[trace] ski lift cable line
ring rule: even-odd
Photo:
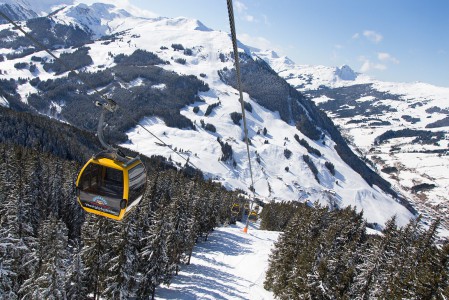
[[[249,218],[256,195],[253,176],[249,145],[248,135],[247,122],[244,105],[242,89],[240,69],[238,48],[237,46],[237,42],[234,17],[232,0],[227,0],[228,15],[229,19],[234,55],[234,60],[236,71],[236,76],[239,93],[239,99],[241,107],[242,116],[244,128],[244,133],[249,167],[251,183],[250,189],[253,194],[253,198],[250,202],[249,212],[246,221],[245,226],[243,231],[246,233],[248,229],[249,225]]]
[[[253,177],[252,166],[250,156],[249,144],[248,135],[247,122],[244,105],[241,80],[239,58],[237,44],[235,26],[233,8],[232,0],[227,0],[228,13],[229,17],[231,36],[233,46],[235,67],[236,67],[236,74],[239,93],[239,100],[241,107],[242,116],[244,128],[244,132],[246,147],[249,166],[250,175],[251,179],[251,189],[255,195],[254,188],[254,182]]]
[[[35,38],[29,33],[24,30],[19,24],[15,22],[0,10],[0,15],[12,25],[15,27],[13,28],[20,31],[36,45],[40,48],[47,53],[68,70],[74,74],[80,81],[94,91],[97,96],[101,98],[108,104],[111,100],[105,96],[105,94],[94,87],[81,77],[80,73],[67,65],[62,59],[58,57],[49,49]],[[138,122],[130,113],[123,109],[124,114],[136,124],[156,139],[162,144],[170,149],[174,153],[178,156],[188,164],[189,164],[198,171],[202,170],[187,158],[182,155],[151,131],[143,125]],[[246,186],[246,182],[239,180]],[[251,184],[252,182],[252,172],[251,175]]]

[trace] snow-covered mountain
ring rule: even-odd
[[[6,10],[5,11],[9,16],[16,20],[25,20],[33,18],[40,16],[40,17],[45,16],[55,11],[68,5],[72,5],[74,2],[74,0],[41,0],[37,1],[27,0],[0,0],[0,10],[4,10],[4,5],[12,7],[15,13],[11,14],[10,15],[10,11]],[[0,20],[1,23],[6,23],[2,21],[4,20]]]
[[[286,58],[261,52],[256,54],[266,61],[284,78],[297,89],[309,95],[318,106],[329,114],[356,151],[369,162],[385,178],[394,184],[395,188],[414,202],[420,213],[426,218],[440,217],[445,225],[449,226],[448,216],[449,211],[448,190],[449,178],[446,171],[449,167],[448,155],[449,151],[448,135],[449,129],[449,88],[435,86],[420,82],[410,83],[382,82],[354,72],[347,65],[340,68],[332,68],[320,66],[308,66],[296,65]]]
[[[346,65],[339,67],[333,67],[310,65],[301,65],[294,62],[286,56],[279,56],[276,52],[269,50],[259,50],[253,52],[253,55],[259,57],[268,63],[279,75],[285,79],[294,87],[300,91],[315,90],[321,87],[328,87],[330,88],[346,86],[357,84],[368,83],[373,80],[366,75],[353,71],[350,66]]]
[[[67,6],[61,9],[58,13],[54,14],[53,19],[58,23],[66,25],[78,26],[91,33],[94,38],[99,38],[105,35],[113,34],[115,32],[128,29],[131,24],[124,24],[124,20],[132,16],[123,9],[119,9],[112,5],[99,3],[95,3],[89,6],[85,4],[79,4],[75,6]]]
[[[209,87],[209,91],[199,92],[197,101],[180,108],[181,115],[195,124],[195,129],[169,127],[163,117],[156,115],[144,117],[139,123],[186,157],[208,177],[230,188],[248,191],[251,184],[242,127],[230,116],[240,111],[237,90],[223,81],[223,73],[233,68],[231,39],[227,33],[211,30],[199,21],[185,18],[137,18],[110,5],[100,4],[67,6],[49,15],[50,26],[63,25],[73,28],[80,28],[93,39],[84,50],[92,62],[77,68],[84,72],[101,72],[117,65],[117,57],[130,56],[139,48],[156,54],[163,62],[157,66],[174,74],[192,75],[204,81]],[[285,111],[273,111],[262,105],[263,100],[244,92],[244,100],[249,106],[247,113],[252,163],[254,170],[254,186],[258,197],[267,200],[283,200],[318,201],[326,205],[341,207],[352,205],[363,211],[369,222],[382,224],[393,215],[397,215],[397,220],[402,226],[414,215],[393,197],[377,186],[368,184],[359,173],[348,165],[348,159],[334,149],[344,147],[334,127],[317,129],[323,133],[316,139],[310,138],[296,128],[293,117],[285,121],[285,114],[294,115],[302,110],[312,124],[330,125],[314,106],[300,95],[287,90],[286,97],[278,101],[286,104]],[[16,91],[21,104],[62,119],[69,104],[67,99],[58,99],[49,104],[35,101],[46,92],[31,80],[39,76],[39,82],[49,79],[69,79],[68,72],[54,72],[49,55],[42,51],[31,50],[29,54],[22,49],[0,48],[0,55],[4,58],[0,65],[0,80],[13,79],[19,82]],[[276,57],[274,52],[265,52],[246,57],[248,63],[268,72],[257,59],[271,57],[270,66],[294,86],[301,90],[300,85],[317,88],[324,84],[334,87],[350,85],[363,80],[364,76],[356,73],[346,66],[336,69],[321,67],[308,68],[321,71],[308,73],[288,59]],[[162,155],[181,165],[185,162],[141,128],[136,126],[127,132],[129,140],[123,145],[147,155]],[[128,81],[112,72],[116,82],[100,88],[110,95],[119,88],[131,91],[130,96],[142,86],[162,93],[170,88],[167,84],[141,76]],[[221,159],[225,143],[232,148],[232,158],[225,161]],[[58,55],[65,53],[75,53],[76,48],[62,48],[53,51]],[[0,101],[0,106],[19,106],[4,96]],[[250,48],[240,44],[240,51],[250,54]],[[0,29],[12,28],[3,24]]]
[[[38,17],[38,15],[31,7],[29,3],[25,0],[2,0],[0,3],[0,10],[10,17],[11,19],[16,20],[25,20],[33,18]],[[4,24],[8,21],[0,17],[0,24]]]

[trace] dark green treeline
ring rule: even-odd
[[[184,173],[152,160],[147,161],[148,175],[147,190],[138,208],[124,222],[117,222],[84,213],[77,203],[75,195],[75,180],[82,165],[46,153],[15,145],[0,142],[0,299],[86,299],[89,295],[110,299],[147,298],[153,296],[156,288],[160,283],[169,283],[182,265],[189,263],[193,247],[199,239],[204,240],[214,227],[228,221],[234,194],[224,190],[221,186]]]
[[[418,219],[401,228],[396,227],[394,218],[388,221],[381,235],[366,235],[366,224],[362,214],[354,211],[351,207],[340,210],[331,211],[316,204],[314,209],[304,204],[282,203],[265,205],[262,215],[262,227],[269,230],[284,230],[275,246],[269,259],[269,268],[266,275],[265,288],[274,292],[275,296],[280,299],[449,299],[449,243],[436,245],[438,220],[431,224],[428,229],[423,229]]]

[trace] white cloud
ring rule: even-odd
[[[243,16],[244,19],[249,22],[254,22],[255,20],[255,18],[251,15],[247,15],[247,14]]]
[[[262,13],[262,17],[264,21],[265,26],[266,25],[271,26],[271,24],[268,19],[267,15],[263,14]]]
[[[237,0],[237,1],[234,2],[235,10],[236,8],[237,13],[241,15],[243,19],[244,20],[248,22],[255,22],[257,21],[255,17],[247,13],[248,7],[242,2]]]
[[[364,36],[369,40],[375,43],[379,43],[383,38],[384,37],[380,34],[374,31],[369,30],[365,30],[363,33]]]
[[[247,6],[243,3],[239,1],[234,1],[234,5],[236,9],[237,12],[239,13],[243,13],[247,10]]]
[[[391,62],[397,64],[399,64],[399,60],[396,58],[392,56],[388,53],[384,52],[379,52],[377,55],[379,61],[386,62]]]
[[[378,70],[383,71],[387,69],[387,67],[385,64],[373,62],[369,59],[363,56],[362,56],[358,58],[360,59],[358,60],[362,62],[362,65],[360,69],[360,72],[364,73],[373,70]]]
[[[360,35],[359,33],[355,33],[352,37],[352,39],[357,39],[361,36]]]
[[[275,45],[274,46],[272,42],[267,39],[263,37],[255,37],[248,35],[250,34],[243,33],[238,35],[238,39],[246,45],[252,47],[257,48],[261,50],[266,50],[268,49],[273,50],[277,52],[282,52],[280,47]]]

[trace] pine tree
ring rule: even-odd
[[[109,275],[105,278],[104,283],[105,288],[101,295],[108,299],[126,299],[134,297],[138,279],[137,276],[137,244],[134,217],[136,215],[133,215],[117,228],[109,238],[114,241],[109,252],[115,255],[110,258],[105,267]]]
[[[435,242],[438,237],[438,228],[440,225],[441,220],[437,219],[432,222],[428,229],[422,233],[422,238],[418,240],[415,261],[416,267],[413,269],[416,275],[415,279],[413,283],[414,297],[421,299],[437,299],[440,294],[440,290],[445,286],[447,286],[447,281],[443,282],[444,264],[441,263],[441,251],[435,246]]]
[[[29,217],[33,209],[25,200],[24,193],[26,182],[24,171],[20,164],[24,157],[22,149],[18,147],[12,147],[2,153],[7,157],[0,157],[4,168],[0,175],[1,179],[4,184],[0,184],[2,192],[0,206],[0,253],[3,261],[9,265],[9,272],[3,274],[5,282],[13,282],[9,287],[13,289],[5,291],[5,293],[20,296],[20,289],[23,283],[35,272],[36,264],[36,258],[32,255],[33,251],[36,247],[36,241]]]
[[[139,264],[138,255],[138,238],[134,220],[132,218],[124,228],[125,234],[125,244],[123,248],[122,255],[124,261],[119,272],[120,276],[119,280],[121,288],[119,298],[122,299],[127,299],[134,298],[136,294],[138,286],[138,262]]]
[[[167,271],[169,263],[167,244],[167,234],[169,231],[165,220],[166,216],[164,206],[161,204],[159,209],[154,212],[152,218],[152,223],[144,239],[144,245],[139,254],[140,263],[141,267],[140,271],[142,275],[140,281],[140,286],[136,296],[139,298],[145,298],[151,295],[151,299],[154,299],[156,287],[162,283],[167,283]]]
[[[298,210],[275,245],[275,248],[269,258],[269,266],[264,284],[265,288],[273,291],[276,296],[282,298],[298,298],[310,296],[310,291],[315,289],[314,284],[310,287],[310,281],[308,277],[312,270],[312,265],[315,259],[318,239],[317,238],[320,229],[318,224],[326,210],[321,208],[314,210],[303,206],[303,209]]]
[[[78,174],[78,170],[80,170],[80,166],[74,162],[69,162],[64,165],[62,177],[61,201],[60,206],[59,212],[60,217],[67,225],[69,232],[69,240],[80,239],[81,233],[81,228],[85,218],[85,215],[83,210],[78,203],[73,195],[76,195],[76,181],[73,179],[76,179]]]
[[[327,208],[323,208],[316,202],[313,209],[306,209],[305,211],[311,210],[302,221],[301,227],[297,228],[298,232],[295,237],[295,243],[299,249],[295,261],[294,268],[289,275],[289,286],[291,286],[291,292],[294,296],[292,297],[298,297],[303,294],[309,295],[309,297],[315,297],[321,294],[319,290],[322,282],[318,272],[320,266],[319,261],[323,254],[324,247],[321,236],[326,229],[326,225],[329,224],[329,216]],[[298,213],[302,211],[301,209]]]
[[[38,246],[33,255],[36,260],[32,260],[33,268],[28,279],[24,281],[19,292],[23,298],[38,299],[66,299],[65,285],[68,254],[67,253],[67,229],[64,223],[51,216],[49,220],[44,221],[39,231]]]
[[[201,205],[203,201],[198,193],[199,187],[197,180],[195,180],[191,191],[187,197],[188,211],[186,228],[185,245],[185,263],[189,266],[194,246],[197,241],[200,231]]]
[[[103,217],[99,217],[89,214],[87,217],[82,229],[82,238],[83,248],[81,253],[85,268],[84,272],[86,285],[88,292],[93,294],[95,298],[99,296],[105,288],[104,283],[108,275],[107,265],[111,258],[112,253],[110,251],[114,242],[108,234],[114,232],[113,222]]]
[[[320,246],[321,250],[315,260],[312,270],[315,270],[315,276],[319,281],[319,288],[315,290],[314,297],[319,296],[332,299],[337,298],[342,298],[347,295],[355,273],[355,269],[360,257],[358,250],[363,242],[365,242],[365,234],[366,228],[362,213],[356,213],[350,206],[342,210],[329,212],[328,215],[327,224],[323,224],[320,228],[325,228],[320,236]],[[313,276],[308,277],[313,279]]]
[[[178,273],[180,264],[182,256],[185,251],[186,238],[187,226],[187,209],[188,209],[186,197],[190,192],[191,187],[193,186],[193,182],[182,182],[182,187],[184,187],[184,190],[178,190],[176,194],[179,196],[174,196],[168,208],[168,221],[172,226],[173,231],[168,237],[168,245],[170,262],[171,266],[170,269],[174,270],[176,276]]]
[[[440,256],[440,263],[442,267],[441,270],[440,278],[441,278],[438,294],[440,298],[445,299],[443,298],[449,299],[449,242],[445,242],[447,243],[443,245]]]
[[[41,267],[39,271],[39,276],[36,281],[43,299],[66,299],[66,294],[65,287],[68,256],[67,249],[67,241],[68,231],[65,224],[51,216],[49,220],[44,222],[39,231],[39,239],[40,251],[39,255],[41,262]]]
[[[73,241],[73,251],[72,256],[71,263],[68,268],[67,273],[67,282],[66,287],[67,295],[67,299],[76,300],[82,300],[87,298],[88,292],[86,278],[85,273],[85,268],[81,253],[82,247],[78,241]]]
[[[12,269],[12,259],[5,259],[5,255],[1,252],[2,259],[0,262],[0,299],[18,299],[18,297],[14,290],[14,281],[17,275]]]
[[[23,188],[24,198],[25,202],[30,206],[30,211],[27,216],[28,222],[32,228],[33,234],[37,235],[37,231],[41,221],[43,221],[42,212],[39,208],[39,203],[43,197],[42,193],[43,167],[42,169],[43,164],[49,163],[48,161],[44,161],[34,152],[30,152],[25,155],[26,160],[23,162],[24,168],[24,176],[26,176],[26,183]]]
[[[386,222],[382,238],[372,238],[366,243],[362,249],[365,253],[360,264],[357,267],[357,274],[355,277],[355,282],[352,286],[350,292],[353,297],[357,299],[370,299],[375,297],[379,297],[387,291],[385,290],[392,275],[388,272],[391,263],[393,263],[394,252],[397,247],[399,233],[395,222],[396,220],[395,216]]]

